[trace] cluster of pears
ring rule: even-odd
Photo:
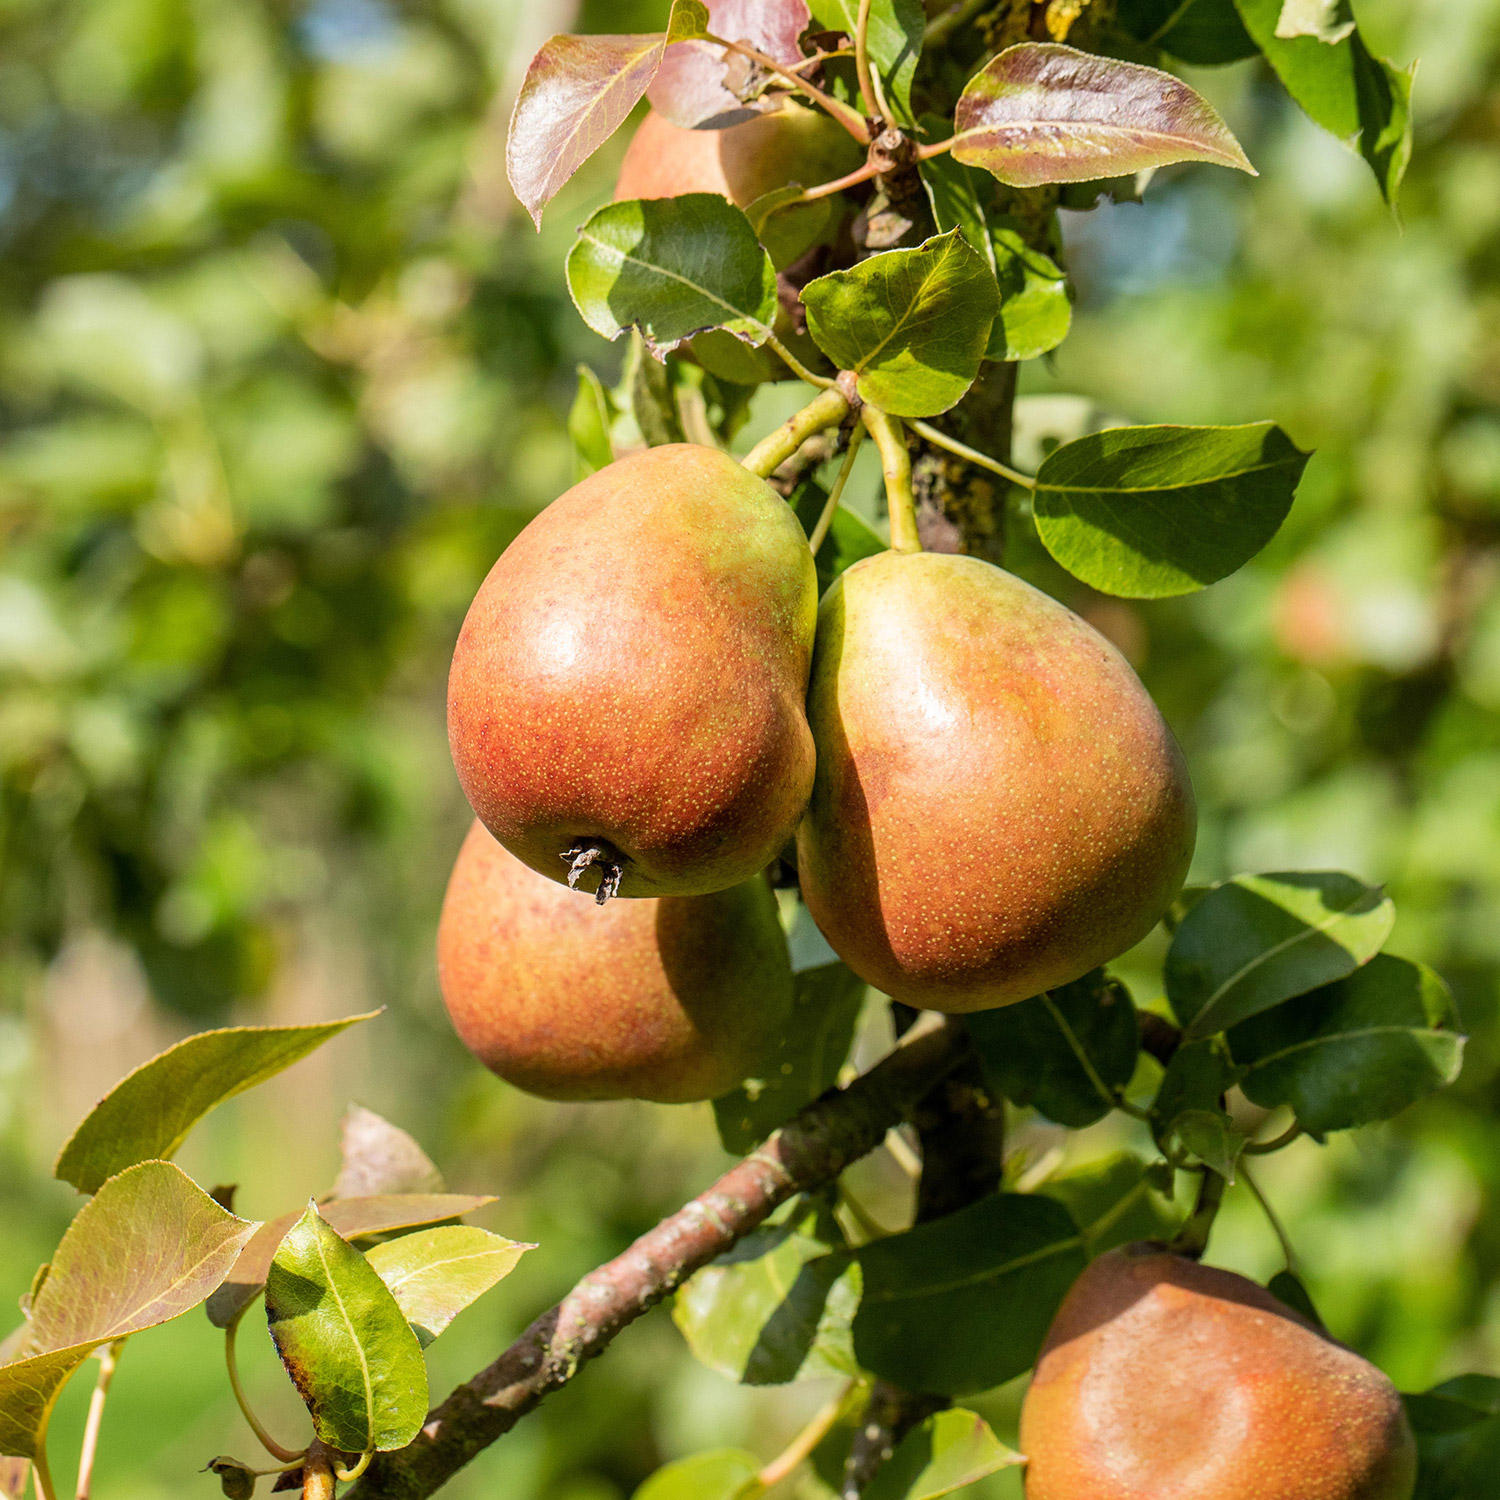
[[[500,1076],[549,1098],[712,1098],[756,1071],[784,1025],[791,1001],[789,964],[765,870],[794,847],[803,901],[832,946],[864,980],[907,1004],[958,1013],[1007,1004],[1070,981],[1141,939],[1176,893],[1192,851],[1194,808],[1181,756],[1157,710],[1123,658],[1076,615],[1006,572],[972,557],[890,552],[856,563],[818,600],[814,565],[800,522],[775,490],[718,449],[677,443],[633,454],[582,481],[547,508],[500,557],[473,602],[456,646],[449,683],[449,738],[460,781],[479,820],[455,869],[440,929],[441,985],[460,1036]]]
[[[1231,1272],[1205,1266],[1152,1242],[1142,1242],[1098,1256],[1072,1286],[1051,1328],[1022,1408],[1020,1440],[1027,1457],[1027,1500],[1411,1500],[1416,1480],[1417,1447],[1400,1398],[1388,1377],[1258,1285]]]

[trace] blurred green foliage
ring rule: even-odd
[[[468,1375],[567,1284],[705,1182],[721,1161],[708,1108],[544,1107],[503,1088],[460,1052],[438,1007],[429,949],[443,882],[467,817],[444,753],[442,703],[447,652],[472,592],[509,537],[572,478],[566,424],[580,358],[611,376],[620,358],[586,330],[562,293],[562,258],[577,223],[607,196],[615,154],[581,173],[534,236],[502,181],[503,124],[525,60],[552,30],[647,28],[666,7],[648,0],[0,0],[0,713],[0,1291],[18,1296],[72,1211],[72,1195],[47,1179],[51,1154],[94,1095],[166,1039],[226,1018],[308,1020],[388,1002],[387,1017],[217,1116],[183,1160],[201,1182],[239,1177],[245,1213],[272,1214],[329,1185],[342,1104],[357,1096],[417,1133],[459,1189],[501,1194],[484,1223],[543,1246],[439,1347],[434,1389]],[[1363,0],[1360,18],[1375,51],[1419,67],[1417,145],[1397,224],[1360,160],[1298,117],[1260,64],[1197,72],[1263,172],[1256,182],[1194,168],[1160,174],[1143,202],[1066,216],[1078,307],[1070,340],[1023,371],[1022,459],[1102,410],[1146,422],[1278,421],[1315,456],[1288,525],[1260,560],[1199,596],[1139,606],[1083,593],[1016,527],[1010,563],[1082,610],[1131,654],[1186,744],[1204,811],[1196,875],[1335,867],[1390,884],[1399,915],[1392,947],[1450,978],[1473,1039],[1461,1083],[1381,1129],[1296,1146],[1263,1168],[1328,1323],[1412,1389],[1460,1370],[1500,1367],[1500,567],[1500,0]],[[745,1390],[693,1364],[666,1316],[655,1314],[451,1488],[524,1500],[622,1500],[660,1460],[723,1443],[773,1453],[825,1389]],[[213,1453],[252,1451],[218,1377],[213,1333],[196,1317],[130,1347],[112,1398],[97,1492],[104,1498],[176,1496]],[[1251,1199],[1234,1192],[1213,1245],[1214,1258],[1265,1278],[1280,1262]],[[249,1377],[290,1434],[296,1402],[263,1349]],[[1120,967],[1143,1004],[1160,996],[1160,949],[1149,944]],[[904,1181],[872,1163],[861,1182],[872,1206],[896,1222]],[[1014,1139],[1040,1162],[1061,1133],[1021,1119]],[[1118,1120],[1076,1137],[1074,1158],[1110,1148]],[[81,1421],[82,1381],[55,1429],[64,1452]],[[982,1403],[1004,1433],[1014,1391]],[[972,1493],[1018,1494],[1013,1473]]]

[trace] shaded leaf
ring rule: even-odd
[[[864,1500],[937,1500],[1004,1468],[1024,1463],[1023,1457],[999,1441],[985,1421],[975,1413],[957,1407],[937,1413],[911,1429],[863,1492]]]
[[[565,264],[570,293],[583,319],[597,332],[612,340],[636,325],[655,352],[667,351],[704,329],[723,329],[752,346],[763,344],[772,330],[777,304],[775,271],[744,214],[717,194],[696,193],[658,200],[629,200],[606,205],[584,224]]]
[[[1366,964],[1340,980],[1287,1001],[1232,1028],[1227,1037],[1235,1060],[1246,1068],[1240,1086],[1249,1098],[1265,1107],[1290,1106],[1303,1129],[1316,1136],[1391,1117],[1415,1101],[1455,1081],[1461,1067],[1464,1043],[1452,994],[1440,976],[1426,966],[1379,953]]]
[[[828,532],[815,558],[819,594],[823,593],[834,578],[861,559],[888,550],[888,543],[860,516],[841,503],[835,513]],[[791,503],[806,533],[812,532],[828,498],[828,491],[814,479],[803,479],[791,497]]]
[[[910,94],[925,30],[925,13],[921,0],[872,0],[868,22],[867,43],[869,60],[894,115],[902,124],[914,124]],[[812,14],[825,29],[846,32],[852,39],[857,27],[859,0],[811,0]],[[873,114],[877,110],[876,101],[867,101]]]
[[[633,329],[630,350],[626,361],[622,386],[628,401],[629,410],[646,445],[652,447],[685,441],[672,380],[664,360],[653,357],[647,350],[646,343],[638,329]]]
[[[205,1467],[205,1472],[211,1472],[220,1480],[222,1493],[231,1500],[249,1500],[254,1493],[256,1480],[256,1472],[240,1461],[225,1455],[212,1459]]]
[[[1046,1182],[1036,1189],[1038,1194],[1053,1198],[1065,1207],[1080,1227],[1090,1257],[1123,1244],[1145,1239],[1169,1240],[1180,1224],[1182,1216],[1162,1192],[1149,1163],[1132,1153],[1122,1153]]]
[[[1361,153],[1373,171],[1385,200],[1393,203],[1413,149],[1410,96],[1414,67],[1403,70],[1371,55],[1356,28],[1333,44],[1309,34],[1282,35],[1285,0],[1234,0],[1245,26],[1296,103],[1320,126]]]
[[[443,1332],[457,1315],[512,1271],[522,1255],[536,1245],[515,1242],[475,1226],[451,1225],[421,1231],[373,1246],[364,1254],[388,1289],[424,1347]]]
[[[341,1127],[341,1169],[331,1192],[336,1200],[395,1194],[435,1194],[446,1190],[442,1175],[415,1140],[406,1132],[358,1104],[348,1106]]]
[[[401,1195],[335,1200],[322,1205],[323,1218],[342,1236],[351,1239],[432,1224],[457,1218],[495,1201],[494,1197],[451,1194]],[[261,1225],[244,1248],[222,1285],[209,1297],[206,1309],[210,1321],[219,1327],[227,1327],[257,1298],[265,1284],[266,1275],[281,1240],[302,1215],[290,1213]]]
[[[1022,187],[1116,177],[1180,161],[1207,161],[1252,172],[1253,168],[1217,111],[1188,85],[1158,69],[1089,54],[1058,44],[1023,43],[1004,50],[968,82],[956,106],[953,154],[958,161],[986,169],[1005,183]]]
[[[862,1368],[913,1389],[953,1395],[988,1389],[1028,1369],[1034,1362],[1055,1310],[1087,1260],[1082,1239],[1067,1210],[1051,1199],[1034,1195],[1004,1194],[986,1198],[950,1215],[864,1246],[856,1252],[864,1274],[864,1293],[854,1321],[854,1350]]]
[[[1157,46],[1173,57],[1194,65],[1221,65],[1257,55],[1259,48],[1246,31],[1235,8],[1234,0],[1192,0],[1184,6],[1183,0],[1120,0],[1117,13],[1119,26],[1137,42]]]
[[[1309,455],[1296,448],[1277,425],[1267,422],[1235,427],[1150,426],[1107,429],[1066,444],[1047,456],[1039,469],[1033,506],[1037,529],[1046,548],[1062,566],[1095,589],[1121,597],[1156,598],[1192,592],[1234,572],[1265,546],[1285,519]]]
[[[55,1175],[85,1193],[95,1192],[106,1179],[141,1161],[171,1158],[193,1126],[218,1104],[274,1076],[353,1024],[380,1013],[370,1012],[323,1024],[285,1027],[239,1027],[203,1032],[185,1039],[130,1073],[91,1110],[62,1149],[55,1166]]]
[[[1210,1038],[1183,1044],[1174,1055],[1165,1072],[1153,1109],[1153,1132],[1165,1155],[1181,1165],[1200,1160],[1233,1181],[1233,1164],[1245,1142],[1223,1108],[1222,1097],[1239,1079],[1241,1071],[1235,1066],[1220,1038]]]
[[[725,1449],[702,1453],[665,1465],[650,1477],[635,1491],[633,1500],[735,1500],[743,1494],[757,1494],[761,1491],[757,1480],[760,1464],[754,1456],[742,1450]]]
[[[1403,1397],[1417,1439],[1419,1462],[1415,1500],[1488,1500],[1493,1495],[1495,1471],[1500,1464],[1500,1380],[1485,1375],[1464,1375],[1444,1382],[1425,1393]]]
[[[1302,1315],[1319,1328],[1325,1328],[1324,1323],[1304,1285],[1298,1277],[1288,1270],[1283,1270],[1271,1278],[1266,1289],[1286,1305]]]
[[[1165,965],[1166,996],[1189,1038],[1202,1037],[1234,1025],[1299,994],[1345,977],[1374,956],[1391,932],[1395,908],[1380,889],[1338,872],[1294,872],[1256,876],[1242,875],[1220,885],[1200,899],[1176,929]]]
[[[931,238],[919,247],[886,252],[869,258],[850,269],[819,277],[803,288],[802,296],[812,337],[835,364],[856,373],[861,397],[892,415],[921,417],[938,414],[955,404],[971,386],[983,357],[999,300],[994,279],[980,256],[956,230]]]
[[[577,368],[578,388],[568,416],[568,432],[573,446],[575,481],[608,466],[614,457],[610,439],[611,414],[608,396],[598,376],[586,365],[580,363]]]
[[[757,1230],[713,1263],[696,1273],[677,1294],[672,1316],[697,1360],[744,1385],[766,1385],[835,1374],[851,1375],[857,1371],[849,1328],[860,1298],[861,1276],[858,1264],[839,1247],[836,1231],[819,1232],[818,1215],[809,1213],[781,1224]]]
[[[420,1346],[394,1298],[367,1259],[340,1237],[310,1204],[278,1247],[265,1283],[268,1326],[281,1358],[310,1412],[319,1438],[345,1452],[388,1451],[405,1447],[418,1433],[429,1409],[426,1370]]]
[[[1073,1128],[1081,1128],[1103,1118],[1113,1107],[1113,1093],[1126,1086],[1134,1071],[1139,1047],[1138,1022],[1126,987],[1097,970],[1072,983],[1017,1004],[971,1015],[968,1026],[990,1085],[1017,1105],[1033,1106],[1048,1118]]]
[[[713,1102],[720,1138],[726,1150],[741,1153],[751,1151],[807,1104],[832,1087],[847,1056],[867,986],[840,961],[800,972],[795,976],[794,1007],[774,1054],[766,1061],[764,1078],[750,1081]]]

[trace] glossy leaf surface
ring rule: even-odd
[[[1054,1200],[1036,1195],[1003,1194],[989,1197],[947,1216],[861,1247],[857,1253],[864,1273],[864,1293],[854,1321],[854,1348],[861,1367],[911,1388],[952,1395],[988,1389],[1026,1370],[1034,1361],[1058,1304],[1086,1262],[1084,1243],[1067,1210]]]
[[[1265,546],[1285,519],[1309,455],[1296,448],[1278,426],[1268,422],[1236,427],[1125,426],[1091,434],[1056,449],[1041,463],[1033,506],[1038,534],[1053,557],[1072,574],[1102,592],[1131,598],[1158,598],[1196,591],[1234,572]]]
[[[1380,889],[1334,871],[1237,876],[1201,897],[1174,934],[1164,969],[1168,999],[1189,1037],[1202,1037],[1234,1025],[1299,994],[1345,977],[1378,953],[1394,922],[1394,906]]]
[[[1004,50],[968,82],[956,106],[953,154],[958,161],[983,168],[1010,185],[1024,187],[1124,176],[1175,162],[1205,161],[1253,172],[1237,141],[1214,108],[1185,83],[1157,69],[1084,53],[1061,44],[1023,43]]]
[[[696,193],[660,200],[628,200],[608,205],[585,222],[565,264],[569,290],[582,317],[595,331],[612,340],[635,325],[655,351],[665,352],[705,329],[723,329],[754,347],[766,342],[777,308],[776,275],[745,214],[714,193]]]
[[[910,95],[925,28],[925,15],[922,0],[871,0],[867,39],[870,62],[894,116],[904,124],[914,123]],[[810,0],[813,16],[825,29],[845,32],[853,39],[857,28],[859,0]],[[877,110],[876,101],[868,101],[872,114]]]
[[[345,1452],[388,1451],[406,1446],[420,1429],[428,1408],[426,1367],[418,1340],[388,1288],[365,1257],[349,1245],[310,1205],[278,1247],[266,1280],[266,1303],[269,1328],[283,1362],[308,1407],[319,1438]]]
[[[413,1233],[373,1246],[364,1254],[384,1283],[424,1347],[444,1331],[456,1316],[511,1272],[526,1251],[536,1246],[513,1241],[472,1225],[446,1225]]]
[[[84,1118],[62,1150],[53,1171],[82,1192],[95,1192],[106,1179],[139,1162],[172,1157],[196,1122],[221,1102],[270,1078],[355,1023],[372,1018],[378,1011],[323,1024],[285,1027],[237,1027],[204,1032],[189,1037],[139,1067],[113,1088]]]
[[[1250,1099],[1268,1108],[1290,1105],[1300,1126],[1315,1136],[1391,1117],[1419,1099],[1456,1080],[1461,1066],[1464,1042],[1450,989],[1429,967],[1380,953],[1345,978],[1292,999],[1235,1027],[1227,1038],[1236,1061],[1247,1069],[1240,1085]]]
[[[957,1407],[931,1415],[909,1432],[863,1492],[864,1500],[937,1500],[1003,1469],[1025,1462],[1022,1456],[999,1441],[985,1421],[975,1413]]]
[[[919,417],[938,414],[955,404],[971,386],[983,358],[999,300],[994,278],[981,257],[956,230],[930,239],[916,249],[888,251],[810,282],[801,292],[810,331],[817,344],[839,368],[855,371],[862,398],[893,415]]]

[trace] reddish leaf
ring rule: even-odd
[[[1178,78],[1156,69],[1083,53],[1063,45],[1026,43],[1006,49],[968,83],[956,107],[953,155],[961,162],[985,168],[1003,182],[1022,187],[1123,176],[1178,161],[1207,161],[1255,172],[1234,137],[1213,107]]]
[[[652,106],[672,122],[686,128],[723,128],[746,121],[777,104],[774,97],[744,103],[726,84],[726,66],[733,82],[737,75],[748,77],[748,63],[711,44],[688,40],[670,46],[648,94]],[[743,41],[786,66],[803,60],[798,39],[811,22],[806,0],[708,0],[709,31],[726,40]]]

